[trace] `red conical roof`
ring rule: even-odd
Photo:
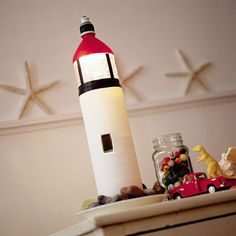
[[[85,55],[87,55],[95,53],[109,53],[114,54],[111,48],[110,48],[100,40],[95,37],[95,33],[89,33],[82,36],[83,40],[82,41],[78,47],[73,57],[73,62],[79,58]]]

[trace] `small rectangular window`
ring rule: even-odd
[[[104,153],[111,152],[113,151],[113,146],[111,136],[110,134],[103,134],[105,135],[101,135],[102,144]]]

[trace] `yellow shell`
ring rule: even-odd
[[[81,209],[82,210],[84,210],[88,208],[92,203],[96,202],[96,200],[92,199],[86,199],[83,203]]]

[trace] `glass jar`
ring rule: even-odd
[[[168,134],[159,136],[153,140],[154,154],[153,152],[152,158],[154,162],[155,172],[156,170],[156,175],[161,185],[166,188],[167,191],[172,189],[176,186],[181,185],[184,175],[192,172],[192,166],[190,161],[188,147],[184,146],[181,134],[179,133],[174,133],[172,134]]]

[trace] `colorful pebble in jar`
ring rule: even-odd
[[[155,139],[153,141],[155,151],[152,156],[154,163],[156,173],[157,177],[162,185],[166,190],[170,190],[177,186],[181,184],[184,176],[192,171],[190,159],[188,153],[188,148],[185,146],[183,144],[182,138],[180,133],[176,133],[174,134],[170,134],[159,136]]]

